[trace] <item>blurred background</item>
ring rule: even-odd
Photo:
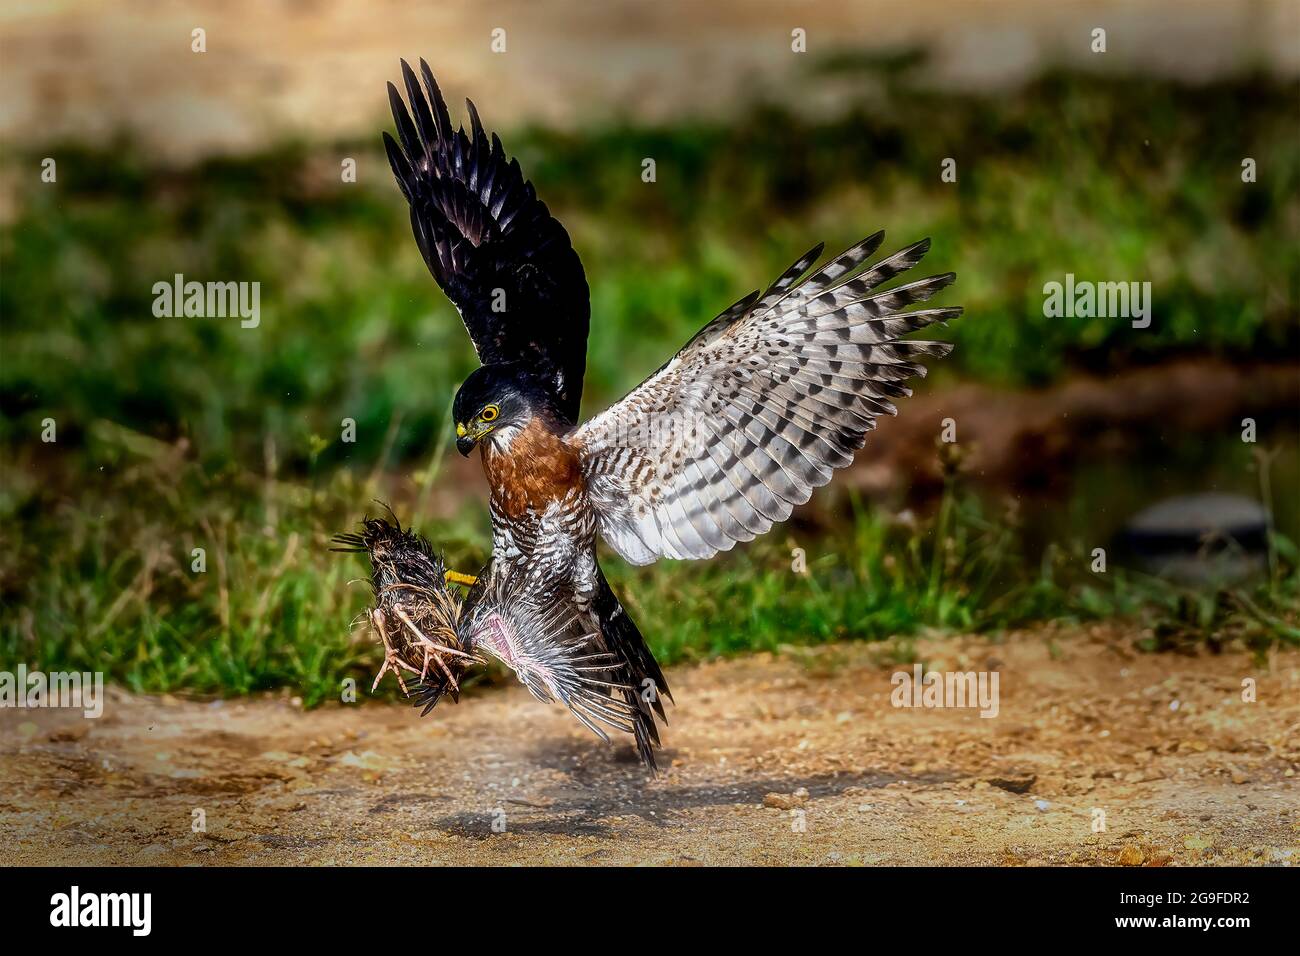
[[[463,328],[422,264],[379,143],[399,57],[429,59],[458,122],[469,95],[571,234],[591,281],[593,318],[584,412],[596,412],[640,381],[715,314],[822,239],[832,251],[885,227],[887,250],[930,235],[929,271],[959,274],[940,304],[964,304],[967,315],[941,333],[959,346],[869,442],[858,463],[773,534],[708,564],[609,569],[657,653],[670,661],[809,642],[1121,619],[1142,650],[1297,641],[1300,405],[1300,5],[1286,1],[1112,3],[644,2],[88,2],[10,3],[0,17],[0,522],[0,664],[104,670],[135,689],[233,693],[279,688],[313,703],[336,695],[341,677],[373,674],[376,647],[348,624],[367,602],[358,560],[328,552],[328,538],[386,502],[469,571],[486,560],[490,543],[479,462],[448,454],[450,396],[476,362]],[[155,317],[153,285],[180,272],[187,280],[260,283],[260,320]],[[1070,275],[1092,282],[1150,282],[1152,321],[1044,315],[1044,285]]]

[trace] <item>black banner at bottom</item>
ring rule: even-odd
[[[1193,934],[1220,944],[1261,931],[1273,936],[1292,924],[1284,910],[1295,897],[1295,876],[1284,869],[862,869],[552,869],[278,869],[193,867],[181,869],[0,869],[0,913],[10,941],[30,936],[98,938],[128,945],[144,940],[201,940],[211,944],[258,942],[409,942],[426,929],[443,944],[497,930],[536,937],[582,929],[671,940],[676,925],[693,936],[723,934],[729,944],[774,942],[770,935],[784,923],[810,942],[848,933],[882,935],[1043,930],[1070,941],[1101,937],[1187,940]]]

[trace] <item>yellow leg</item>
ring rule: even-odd
[[[465,574],[452,570],[445,570],[445,580],[449,583],[461,584],[470,587],[474,586],[477,582],[477,576]]]

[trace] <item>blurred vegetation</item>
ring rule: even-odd
[[[1013,95],[985,97],[902,88],[886,73],[843,115],[823,120],[760,104],[731,124],[690,121],[659,128],[612,125],[567,132],[516,130],[505,141],[574,238],[591,282],[593,314],[586,410],[599,410],[644,377],[722,308],[768,281],[818,239],[838,249],[883,226],[888,250],[929,234],[936,242],[923,268],[959,273],[941,302],[964,304],[968,315],[948,332],[960,346],[943,370],[1010,385],[1044,383],[1074,365],[1110,368],[1185,351],[1264,356],[1296,351],[1300,272],[1300,85],[1255,78],[1197,88],[1138,78],[1050,76]],[[186,434],[206,461],[258,461],[267,434],[298,467],[312,455],[312,434],[331,440],[322,460],[372,462],[395,411],[403,416],[394,451],[399,458],[423,455],[454,388],[477,363],[457,317],[424,268],[376,136],[364,142],[326,146],[287,144],[257,155],[163,170],[130,143],[105,151],[58,149],[58,184],[39,182],[39,156],[20,157],[8,174],[18,208],[0,238],[5,359],[0,375],[4,441],[31,441],[45,416],[57,418],[69,442],[98,417],[168,440]],[[1044,318],[1042,286],[1069,273],[1099,281],[1152,281],[1155,312],[1150,330],[1107,318]],[[262,325],[244,330],[236,319],[154,318],[151,288],[177,273],[188,279],[261,282]],[[335,442],[345,416],[358,422],[356,445]],[[1258,160],[1259,182],[1241,183],[1242,156]],[[340,161],[357,158],[359,183],[341,182]],[[957,184],[939,181],[943,158],[957,158]],[[644,157],[656,159],[657,182],[640,180]]]
[[[107,149],[57,148],[58,183],[39,182],[39,155],[11,156],[0,168],[11,202],[0,237],[0,458],[0,514],[8,541],[0,560],[0,660],[105,669],[137,688],[241,692],[290,685],[312,702],[334,696],[342,675],[365,677],[377,660],[370,638],[345,626],[366,601],[358,563],[326,552],[327,537],[352,523],[375,495],[412,502],[419,527],[467,569],[487,556],[487,513],[473,507],[453,523],[431,523],[427,510],[452,391],[476,361],[459,321],[422,264],[376,137],[359,143],[278,145],[259,154],[166,169],[128,141]],[[1000,97],[932,92],[907,83],[907,61],[865,64],[847,55],[821,63],[819,82],[845,84],[856,93],[832,118],[759,103],[728,122],[689,120],[661,128],[612,123],[565,132],[522,128],[502,137],[573,237],[591,280],[593,317],[585,409],[598,410],[644,377],[722,308],[770,279],[817,239],[836,249],[887,226],[886,252],[927,234],[936,240],[925,266],[960,276],[940,304],[964,304],[968,315],[945,331],[960,347],[938,373],[1019,387],[1049,382],[1073,368],[1110,369],[1189,352],[1243,358],[1295,357],[1300,290],[1300,85],[1257,76],[1197,88],[1149,79],[1055,74]],[[1136,615],[1153,635],[1241,636],[1257,648],[1296,637],[1296,553],[1280,536],[1274,570],[1256,592],[1193,594],[1119,571],[1101,583],[1068,547],[1028,554],[1015,524],[954,488],[936,514],[901,523],[860,506],[840,530],[808,544],[811,574],[792,578],[785,530],[709,564],[610,569],[658,654],[670,661],[794,642],[908,634],[929,627],[992,631],[1038,620]],[[1042,285],[1069,272],[1084,280],[1153,282],[1153,326],[1143,331],[1115,319],[1044,318]],[[244,330],[237,319],[154,318],[151,287],[178,272],[188,279],[261,282],[261,326]],[[58,444],[39,443],[42,419],[58,422]],[[359,182],[341,182],[342,158],[357,158]],[[943,158],[957,158],[957,184],[939,181]],[[1244,156],[1258,161],[1259,182],[1240,182]],[[207,548],[207,572],[190,570],[193,547]],[[342,419],[357,421],[356,443],[339,441]],[[656,159],[657,182],[641,181],[644,157]]]
[[[330,536],[355,524],[360,503],[390,491],[394,480],[337,469],[321,480],[293,483],[230,469],[211,474],[179,450],[120,430],[100,429],[93,441],[96,459],[108,463],[46,513],[19,515],[28,536],[5,554],[0,570],[8,590],[0,630],[0,664],[103,671],[135,690],[228,693],[291,688],[308,706],[337,698],[344,677],[367,689],[381,658],[373,635],[364,625],[350,628],[371,600],[364,557],[329,552]],[[1023,550],[1022,519],[1012,501],[990,507],[954,482],[930,515],[896,514],[855,501],[849,518],[817,537],[790,526],[706,563],[665,562],[635,569],[612,557],[604,562],[611,580],[663,664],[838,640],[901,637],[905,655],[909,637],[925,631],[997,632],[1050,619],[1068,624],[1121,617],[1130,620],[1139,647],[1155,650],[1242,642],[1262,657],[1277,642],[1300,644],[1300,554],[1287,538],[1275,534],[1271,570],[1257,581],[1231,588],[1184,587],[1118,567],[1092,574],[1091,543],[1065,538],[1034,560]],[[444,548],[450,567],[472,571],[486,562],[490,545],[486,508],[477,503],[443,522],[399,504],[398,516]],[[29,502],[42,501],[32,477],[20,471],[28,484],[10,491]],[[806,550],[806,574],[791,562],[795,545]]]

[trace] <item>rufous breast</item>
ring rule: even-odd
[[[577,450],[538,416],[534,416],[512,439],[507,447],[498,450],[489,440],[482,443],[482,461],[494,504],[498,511],[511,518],[519,518],[530,510],[537,514],[543,513],[550,504],[562,500],[573,491],[582,489],[583,479]]]

